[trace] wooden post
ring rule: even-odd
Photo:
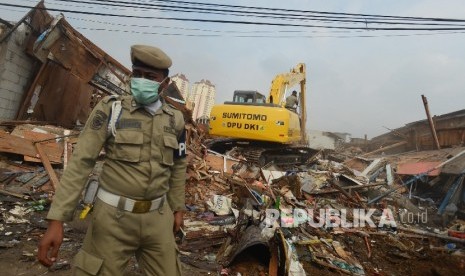
[[[49,62],[44,62],[41,66],[33,81],[26,94],[25,95],[24,99],[22,100],[22,104],[18,111],[16,115],[16,120],[21,120],[27,117],[26,114],[27,114],[27,110],[30,104],[34,91],[41,76],[48,63]],[[41,89],[43,88],[42,86]]]
[[[434,123],[430,115],[428,105],[427,98],[423,95],[421,95],[424,105],[426,114],[428,119],[432,134],[433,138],[433,141],[435,145],[436,149],[440,149],[440,146],[435,128]]]
[[[367,136],[368,137],[366,133],[364,136],[364,142],[363,149],[365,152],[368,151],[368,140]]]
[[[72,153],[72,146],[69,142],[69,136],[71,132],[71,131],[67,129],[65,129],[63,134],[64,138],[64,144],[63,163],[63,169],[66,169],[70,157]]]
[[[48,174],[54,190],[58,187],[59,183],[58,177],[57,176],[51,165],[50,161],[45,151],[40,143],[36,143],[34,144],[36,148],[40,158]]]

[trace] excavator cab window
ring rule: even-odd
[[[235,91],[234,93],[234,97],[233,102],[238,103],[265,103],[266,101],[266,97],[260,93],[256,91]]]
[[[234,100],[233,98],[233,102],[244,103],[245,101],[245,97],[241,95],[235,95]]]

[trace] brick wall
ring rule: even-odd
[[[18,110],[20,106],[23,95],[27,90],[34,76],[33,74],[36,70],[34,60],[26,54],[24,49],[26,40],[29,30],[23,23],[10,36],[7,40],[0,44],[0,120],[11,120],[15,119]]]

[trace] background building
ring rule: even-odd
[[[209,117],[212,108],[215,102],[216,90],[215,86],[208,80],[202,80],[199,82],[194,83],[189,97],[188,101],[192,103],[193,109],[193,114],[192,116],[194,120],[201,117]]]
[[[187,101],[188,96],[189,92],[189,81],[184,74],[180,73],[179,74],[175,74],[175,75],[171,77],[171,80],[175,82],[178,88],[181,93],[182,97]]]

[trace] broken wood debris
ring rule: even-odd
[[[410,221],[409,212],[421,212],[426,208],[437,208],[438,199],[426,201],[410,202],[416,192],[403,189],[407,175],[399,174],[398,168],[405,156],[363,158],[349,157],[352,161],[340,163],[323,159],[323,151],[305,166],[289,170],[270,164],[263,168],[236,158],[209,150],[202,143],[205,135],[198,131],[194,125],[186,124],[190,134],[187,142],[188,160],[186,187],[186,222],[184,228],[185,236],[178,240],[180,249],[183,253],[183,260],[193,265],[206,268],[221,267],[231,273],[242,270],[237,263],[243,254],[265,254],[266,262],[257,264],[261,271],[292,273],[296,271],[317,271],[323,267],[337,273],[364,275],[375,269],[373,262],[379,262],[381,257],[414,260],[420,255],[410,247],[410,240],[420,248],[429,252],[444,252],[436,249],[430,249],[429,243],[439,249],[441,242],[454,243],[459,253],[464,239],[456,232],[440,234],[417,228],[422,218]],[[10,162],[1,173],[1,195],[23,201],[34,202],[38,195],[48,200],[52,197],[62,171],[78,139],[73,137],[78,131],[63,129],[44,131],[43,126],[14,124],[14,128],[0,133],[0,151],[15,157],[20,163]],[[359,210],[372,210],[373,229],[369,223],[355,229],[340,227],[343,219],[353,221],[360,217]],[[432,182],[441,183],[442,172],[437,176],[427,175],[415,178],[416,182]],[[377,226],[388,217],[395,220],[397,225]],[[375,204],[370,201],[392,189],[396,189]],[[293,216],[293,210],[307,210],[297,218]],[[17,147],[8,141],[19,139],[24,143]],[[432,161],[442,165],[452,161],[441,159]],[[451,202],[460,206],[457,198],[450,196]],[[449,191],[453,186],[457,181],[448,181]],[[35,213],[48,203],[44,201],[40,208],[34,208]],[[270,211],[279,214],[273,221]],[[427,185],[423,188],[431,189],[440,185]],[[412,195],[410,199],[403,196],[404,191]],[[282,236],[276,235],[277,228],[282,230]],[[424,228],[439,227],[429,223]],[[284,252],[273,245],[277,243]],[[419,202],[422,209],[415,205]],[[24,135],[20,137],[12,133]]]
[[[342,164],[317,158],[306,169],[282,170],[277,166],[262,168],[222,154],[207,150],[202,144],[202,136],[197,135],[194,127],[188,125],[192,133],[188,142],[188,165],[186,187],[186,222],[184,227],[185,235],[179,242],[179,247],[183,254],[183,260],[192,265],[206,268],[221,267],[231,273],[241,270],[237,262],[242,254],[256,254],[253,248],[259,248],[262,255],[265,250],[270,261],[257,265],[263,271],[317,271],[323,267],[337,273],[353,275],[363,275],[374,269],[372,262],[380,262],[380,256],[413,260],[420,256],[408,246],[405,240],[413,239],[418,248],[428,248],[429,252],[444,252],[429,247],[427,243],[434,243],[434,248],[442,242],[453,243],[458,247],[462,246],[464,239],[413,228],[408,228],[402,225],[414,225],[403,219],[403,208],[412,208],[402,197],[402,188],[382,199],[381,204],[367,204],[371,199],[393,187],[400,187],[406,175],[399,176],[396,170],[402,159],[376,158],[363,161],[364,166],[356,165],[352,169],[350,162]],[[58,138],[47,138],[43,143],[60,143],[62,151],[58,163],[46,165],[47,161],[36,163],[32,160],[9,164],[8,169],[2,172],[2,195],[28,201],[40,194],[53,195],[53,180],[48,179],[48,171],[61,172],[64,164],[64,139],[72,137],[62,131]],[[347,209],[346,219],[355,220],[358,208],[365,210],[374,209],[372,220],[377,225],[384,219],[383,212],[387,207],[396,219],[396,226],[369,228],[369,224],[355,229],[341,227],[336,223],[343,218],[340,210]],[[299,220],[284,216],[284,211],[297,209],[312,210]],[[34,157],[49,156],[40,144],[30,140],[30,145],[36,147]],[[217,212],[215,198],[221,198],[221,202],[229,202],[225,213]],[[280,215],[272,224],[269,220],[269,210],[276,210]],[[274,242],[285,246],[291,257],[273,247]],[[319,213],[320,208],[334,211],[328,221],[325,213]],[[285,240],[277,241],[276,229],[281,229]],[[10,148],[7,153],[19,155],[22,151]],[[288,260],[287,264],[271,260],[279,255],[278,260]],[[391,174],[386,170],[387,164],[392,167]],[[359,247],[354,247],[351,243],[357,243]],[[384,248],[392,248],[383,253]],[[75,144],[76,139],[68,141]],[[38,167],[42,162],[45,167]],[[306,255],[313,256],[307,260]]]

